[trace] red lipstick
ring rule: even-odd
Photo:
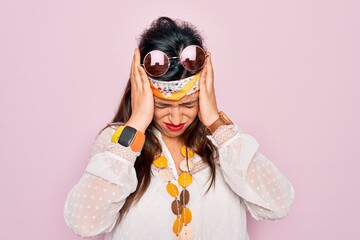
[[[166,127],[171,131],[177,132],[178,131],[182,130],[185,125],[185,123],[184,123],[177,125],[172,124],[168,123],[165,123]]]

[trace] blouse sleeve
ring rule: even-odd
[[[278,219],[286,216],[289,212],[294,199],[294,190],[291,184],[286,178],[276,167],[273,163],[268,160],[265,156],[258,152],[258,143],[253,137],[240,131],[236,125],[222,126],[209,138],[219,149],[219,159],[222,172],[226,181],[234,192],[241,197],[241,199],[253,217],[258,220],[263,219]]]
[[[114,128],[108,127],[99,135],[94,145],[90,160],[82,176],[76,185],[71,189],[65,202],[64,213],[65,220],[68,226],[77,234],[83,237],[91,237],[102,233],[111,231],[115,225],[119,215],[119,211],[130,193],[134,192],[137,186],[137,179],[134,167],[134,163],[139,153],[135,153],[129,148],[124,147],[117,143],[112,143],[111,138],[115,130]]]

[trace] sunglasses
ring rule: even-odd
[[[159,77],[166,74],[170,66],[170,60],[180,59],[180,62],[185,69],[189,71],[193,71],[202,69],[205,64],[205,60],[207,56],[205,50],[199,46],[195,45],[190,45],[184,48],[179,57],[169,57],[163,52],[159,50],[155,50],[151,51],[145,55],[142,66],[143,66],[148,75],[155,77]]]

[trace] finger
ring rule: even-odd
[[[148,88],[150,88],[150,84],[147,73],[146,72],[142,66],[140,64],[138,67],[138,71],[144,90]]]
[[[141,78],[139,73],[140,61],[140,52],[138,48],[136,48],[134,55],[134,60],[133,75],[133,79],[134,83],[140,90],[142,85]]]
[[[132,64],[130,76],[131,76],[132,94],[134,97],[134,94],[138,92],[141,87],[141,82],[137,80],[138,76],[137,75],[137,71],[138,71],[136,66],[137,66],[138,57],[139,53],[139,50],[136,48],[134,52]]]
[[[214,86],[214,73],[212,63],[211,57],[211,53],[209,52],[207,52],[208,58],[207,56],[206,66],[206,70],[207,74],[206,75],[206,86],[208,90],[212,89]]]
[[[137,76],[139,80],[140,85],[141,83],[142,90],[146,92],[147,93],[152,95],[152,91],[150,85],[149,79],[147,74],[145,70],[140,64],[140,51],[138,55],[139,58],[137,62],[138,62],[137,69]]]
[[[205,66],[202,71],[201,73],[200,80],[200,91],[206,92],[207,88],[206,90],[206,85],[207,71],[206,66]]]
[[[133,57],[130,70],[130,77],[132,85],[134,85],[134,72],[135,62],[136,48],[133,55]]]

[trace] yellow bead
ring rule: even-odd
[[[168,183],[166,187],[167,192],[171,195],[171,196],[176,197],[179,195],[179,191],[176,185],[172,184],[173,183]]]
[[[165,168],[168,164],[168,160],[163,156],[161,156],[159,157],[153,161],[153,163],[156,167],[161,168]]]
[[[184,145],[181,149],[181,153],[185,158],[186,156],[186,149],[187,151],[187,157],[190,158],[194,157],[194,152],[190,149],[185,146]]]
[[[178,179],[178,182],[180,186],[185,187],[189,186],[192,182],[192,175],[189,173],[185,172],[181,174]]]
[[[191,222],[192,218],[192,214],[190,210],[188,209],[190,208],[183,208],[183,210],[181,214],[181,218],[185,225],[186,224],[187,224]]]
[[[183,223],[181,218],[176,218],[173,224],[173,232],[177,235],[179,234],[183,226]]]

